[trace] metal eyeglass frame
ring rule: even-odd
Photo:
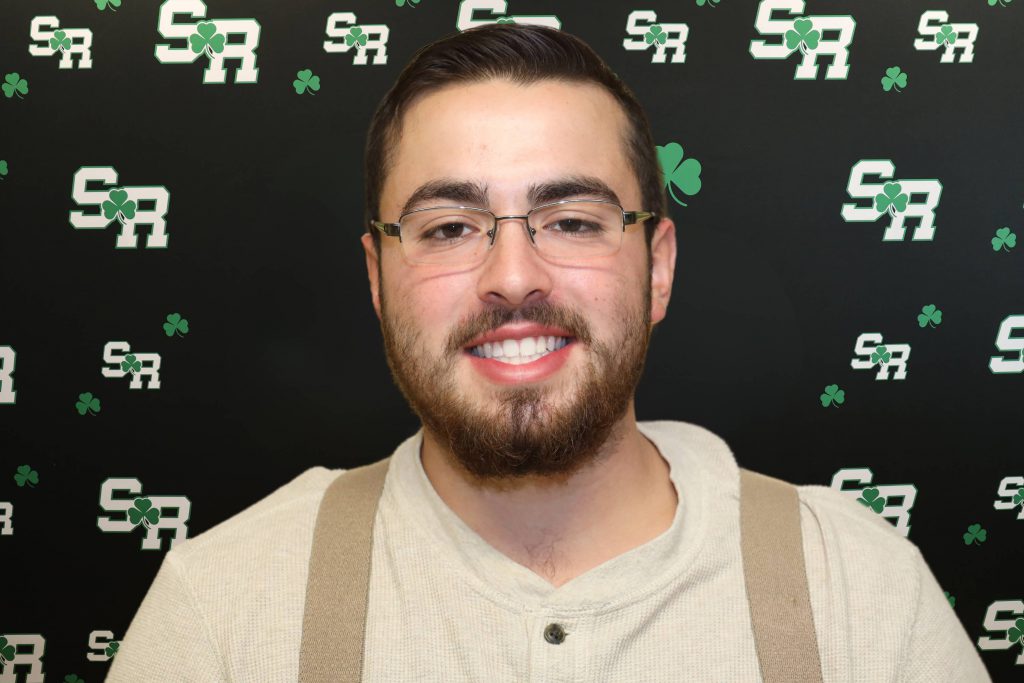
[[[523,224],[527,231],[532,246],[537,247],[534,236],[538,231],[529,224],[529,216],[539,210],[553,206],[572,203],[600,203],[613,205],[621,211],[623,223],[622,232],[625,232],[626,226],[636,224],[657,217],[656,213],[639,210],[625,211],[621,205],[610,200],[588,199],[569,199],[552,202],[534,207],[527,214],[517,215],[496,216],[490,210],[477,207],[465,206],[434,206],[415,209],[401,215],[398,222],[390,223],[370,219],[369,224],[381,231],[384,235],[396,237],[402,242],[401,231],[401,221],[411,214],[423,211],[441,209],[467,209],[490,214],[494,220],[492,228],[486,233],[490,238],[488,245],[488,251],[492,248],[496,238],[500,221],[507,219],[525,219]]]

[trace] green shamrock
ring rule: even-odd
[[[824,392],[818,397],[823,407],[828,407],[830,404],[837,407],[845,401],[845,392],[836,384],[834,384],[825,386]]]
[[[85,683],[84,679],[81,678],[75,674],[70,674],[65,677],[63,683]]]
[[[61,30],[57,30],[50,39],[49,43],[52,50],[57,51],[58,49],[63,52],[72,47],[72,39],[66,35],[65,31]]]
[[[319,77],[314,75],[310,69],[305,69],[297,72],[297,80],[293,81],[293,86],[297,94],[301,94],[308,89],[310,96],[315,94],[311,91],[316,91],[320,89],[320,81]]]
[[[188,323],[188,319],[183,319],[179,313],[172,313],[167,316],[163,328],[167,337],[172,337],[176,332],[179,336],[183,336],[189,332]]]
[[[79,399],[75,406],[80,415],[84,415],[88,412],[93,415],[101,411],[100,400],[90,392],[85,392],[78,395]]]
[[[1001,248],[1008,251],[1015,246],[1016,240],[1016,235],[1011,231],[1009,227],[1004,227],[997,230],[996,235],[991,241],[994,251],[999,251]]]
[[[663,30],[659,24],[653,24],[648,32],[644,34],[645,41],[649,45],[655,42],[663,45],[667,39],[667,35]]]
[[[128,517],[133,526],[138,526],[141,522],[145,528],[149,528],[160,520],[160,513],[159,509],[153,507],[150,498],[140,497],[133,500],[134,507],[127,510]]]
[[[114,656],[118,652],[119,648],[119,641],[111,641],[105,650],[105,654],[110,658]]]
[[[507,16],[503,16],[496,19],[496,24],[515,24],[515,18]]]
[[[192,51],[197,54],[205,50],[208,56],[212,58],[214,52],[219,53],[223,52],[226,40],[225,35],[217,33],[214,22],[199,22],[196,27],[197,32],[189,36]]]
[[[902,188],[901,184],[897,182],[887,182],[883,188],[883,193],[880,193],[875,196],[875,209],[883,213],[887,208],[890,214],[895,217],[897,211],[901,212],[906,210],[909,200],[909,195],[901,192]]]
[[[887,352],[887,346],[881,345],[876,347],[876,350],[872,353],[871,358],[872,364],[877,363],[883,364],[889,362],[892,353]]]
[[[409,2],[409,6],[414,7],[420,0],[395,0],[396,6],[401,7],[405,5],[407,1]]]
[[[0,636],[0,658],[4,661],[9,661],[13,660],[16,654],[16,650],[14,646],[10,644],[6,637]]]
[[[886,75],[882,77],[881,82],[884,90],[887,92],[891,90],[895,87],[896,93],[901,92],[901,89],[906,87],[907,83],[907,74],[901,71],[900,66],[894,66],[887,69],[885,73]]]
[[[121,5],[121,0],[95,0],[95,4],[99,10],[103,10],[109,5],[113,11],[117,11],[112,9]]]
[[[6,176],[8,173],[8,164],[6,160],[0,160],[0,176]],[[4,178],[0,178],[1,181]]]
[[[127,354],[121,364],[122,371],[135,373],[141,370],[141,361],[137,361],[135,354]]]
[[[986,540],[987,531],[982,528],[980,524],[973,524],[968,527],[968,533],[964,533],[963,537],[965,545],[970,545],[972,544],[979,545]]]
[[[367,37],[359,26],[353,26],[345,37],[346,44],[350,46],[357,43],[361,46],[366,44],[368,40]]]
[[[1012,643],[1020,641],[1020,642],[1024,643],[1024,619],[1017,619],[1014,625],[1008,629],[1007,634],[1008,640]]]
[[[806,54],[808,49],[813,50],[817,47],[821,36],[821,32],[817,30],[812,30],[813,24],[812,20],[807,18],[800,18],[795,20],[792,29],[786,31],[785,38],[787,48],[791,51],[795,50],[799,48],[802,54]]]
[[[696,0],[697,6],[703,6],[708,5],[706,6],[716,7],[720,0]]]
[[[1018,489],[1013,498],[1013,502],[1015,506],[1024,503],[1024,489]]]
[[[937,309],[934,304],[923,306],[922,313],[917,316],[920,328],[923,328],[928,325],[934,327],[942,322],[942,311]]]
[[[861,493],[861,497],[856,501],[870,508],[876,513],[881,513],[885,505],[886,500],[884,496],[879,496],[879,492],[875,487],[863,489]]]
[[[23,487],[27,482],[32,488],[38,483],[39,479],[38,473],[26,464],[17,468],[17,473],[13,475],[16,482],[19,487]]]
[[[124,223],[124,220],[134,218],[136,210],[136,202],[128,199],[128,194],[126,190],[122,188],[111,190],[108,194],[109,199],[102,202],[102,208],[105,216],[108,220],[116,217],[119,222]]]
[[[938,44],[946,43],[951,44],[956,41],[958,35],[952,28],[951,24],[945,24],[940,27],[938,32],[934,35],[935,42]]]
[[[12,98],[17,93],[19,98],[23,100],[23,95],[28,94],[28,84],[26,79],[22,79],[16,71],[5,75],[5,82],[0,86],[7,98]]]
[[[672,142],[664,146],[657,146],[657,154],[661,166],[663,181],[673,199],[682,206],[688,206],[677,198],[672,189],[673,184],[687,195],[692,196],[700,191],[702,182],[699,176],[702,169],[700,162],[692,158],[683,160],[684,150],[678,143]]]
[[[1013,0],[988,0],[988,6],[994,6],[999,3],[1001,6],[1007,6]]]
[[[945,595],[951,607],[955,607],[955,604],[956,600],[954,596],[950,595],[948,591],[944,591],[944,595]]]

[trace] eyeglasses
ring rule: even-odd
[[[402,215],[396,224],[370,220],[369,224],[389,236],[398,237],[406,259],[413,264],[473,266],[481,263],[496,240],[499,222],[508,219],[525,219],[524,226],[531,243],[544,259],[556,264],[570,264],[617,253],[621,245],[626,225],[637,224],[656,217],[654,213],[643,211],[626,211],[618,204],[605,200],[563,200],[535,207],[524,215],[497,216],[487,209],[462,206],[447,206],[416,209]]]

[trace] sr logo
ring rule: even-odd
[[[915,39],[914,44],[915,49],[926,51],[943,50],[940,60],[941,63],[951,63],[955,61],[956,50],[961,50],[959,63],[969,63],[973,61],[974,53],[974,45],[979,32],[979,26],[975,23],[949,23],[949,14],[941,10],[927,10],[921,15],[917,32],[924,37]]]
[[[799,50],[801,57],[794,74],[794,80],[812,80],[817,78],[819,57],[830,56],[831,61],[825,72],[825,80],[846,79],[849,71],[849,50],[857,23],[851,15],[824,15],[802,16],[805,6],[804,0],[762,0],[757,11],[754,28],[762,36],[774,36],[778,38],[777,42],[756,39],[751,41],[749,51],[755,60],[783,60]],[[791,16],[784,18],[778,13],[784,13]]]
[[[87,167],[80,167],[73,176],[72,189],[72,198],[78,206],[93,206],[97,209],[94,213],[72,210],[69,214],[69,222],[75,229],[102,230],[115,221],[121,223],[121,229],[115,242],[115,249],[133,249],[139,246],[135,228],[140,225],[150,226],[150,233],[146,240],[146,248],[166,248],[168,244],[166,217],[169,205],[169,192],[165,186],[131,186],[117,187],[118,175],[113,167]],[[89,184],[97,182],[112,189],[89,189]],[[147,202],[147,207],[143,209],[142,202]]]
[[[389,27],[383,24],[364,24],[356,25],[356,15],[352,12],[335,12],[328,17],[326,31],[327,38],[337,38],[339,41],[327,40],[323,43],[324,52],[333,53],[346,53],[355,48],[353,65],[367,65],[367,52],[373,51],[373,65],[382,65],[387,63],[387,53],[386,48],[389,36]]]
[[[1004,354],[1015,354],[1016,357],[1007,358],[1003,355],[992,356],[989,361],[989,369],[994,374],[1017,374],[1024,373],[1024,335],[1013,336],[1015,329],[1024,332],[1024,315],[1010,315],[1002,320],[994,344],[998,350]]]
[[[863,333],[858,336],[855,346],[855,356],[851,361],[851,368],[856,369],[870,369],[876,365],[879,365],[875,380],[889,380],[890,369],[895,368],[892,380],[905,380],[907,372],[907,364],[911,350],[910,345],[905,343],[889,344],[882,344],[883,336],[879,333]]]
[[[16,361],[16,352],[10,345],[2,345],[0,348],[0,405],[7,404],[16,404],[16,392],[14,388],[14,384],[13,373],[15,369]]]
[[[890,181],[895,175],[895,164],[889,159],[869,159],[859,161],[852,166],[846,190],[851,199],[868,200],[867,205],[848,203],[842,205],[841,216],[846,222],[874,222],[883,216],[889,217],[889,224],[883,233],[882,241],[904,241],[907,218],[918,220],[913,232],[912,241],[932,241],[935,230],[935,213],[941,197],[943,186],[937,179],[903,179]],[[882,182],[868,182],[870,176],[878,177]]]
[[[871,501],[869,506],[884,518],[894,520],[894,527],[905,537],[909,535],[910,527],[910,512],[916,500],[917,488],[912,484],[872,484],[873,474],[871,468],[846,468],[836,471],[829,486],[854,500],[862,499]],[[847,487],[851,483],[859,486]]]
[[[145,529],[141,550],[162,550],[161,530],[173,531],[170,544],[171,548],[188,537],[187,523],[190,517],[191,500],[183,495],[153,495],[141,496],[142,485],[139,479],[132,477],[116,477],[104,480],[101,485],[99,504],[103,512],[124,513],[122,518],[99,515],[96,526],[104,533],[130,533],[139,526]],[[176,510],[178,514],[172,517],[167,514],[167,510]],[[121,492],[127,492],[131,497],[116,497]]]
[[[534,24],[547,26],[557,29],[561,29],[561,22],[556,15],[507,15],[508,0],[461,0],[458,9],[456,27],[460,32],[476,26],[510,21],[521,24]],[[491,18],[484,18],[479,14],[489,14]]]
[[[148,377],[146,389],[159,389],[161,385],[159,375],[161,356],[156,353],[131,353],[129,343],[124,341],[111,341],[104,344],[103,361],[112,367],[102,367],[101,372],[104,377],[111,378],[121,378],[130,374],[131,378],[129,389],[137,390],[143,388],[143,377]]]
[[[1024,600],[1018,599],[993,601],[987,608],[983,622],[983,627],[986,632],[1000,634],[1000,637],[982,636],[978,638],[977,646],[984,651],[1010,650],[1016,647],[1018,651],[1014,665],[1024,665],[1024,650],[1021,646],[1024,641],[1019,622],[1024,616]],[[1011,641],[1011,633],[1014,637]],[[1004,614],[1008,616],[1001,617]]]
[[[653,46],[652,63],[665,63],[668,50],[672,51],[671,63],[685,63],[685,47],[689,29],[686,23],[658,23],[655,11],[645,10],[634,10],[627,16],[626,32],[635,38],[624,38],[622,47],[627,50],[646,50]],[[648,34],[653,38],[647,39]]]
[[[92,68],[91,49],[94,35],[90,29],[82,28],[59,28],[60,22],[56,16],[37,16],[32,19],[30,26],[30,36],[32,40],[43,45],[30,44],[28,49],[32,56],[42,57],[51,56],[59,52],[61,56],[58,66],[59,69],[74,69],[74,56],[78,56],[78,69],[88,69]]]
[[[159,42],[155,47],[155,57],[161,64],[181,64],[192,63],[204,55],[209,59],[203,74],[203,84],[222,84],[226,82],[225,60],[238,60],[233,83],[257,83],[259,70],[256,66],[256,50],[259,45],[261,26],[257,20],[252,18],[220,19],[194,22],[177,22],[174,15],[185,14],[194,19],[204,19],[208,10],[203,0],[165,0],[159,9],[157,30],[164,39],[181,40],[184,44],[179,47]],[[230,40],[234,36],[241,36],[241,40]]]
[[[1003,478],[1000,482],[997,492],[999,497],[994,501],[993,506],[995,510],[1017,510],[1017,520],[1024,520],[1024,476],[1009,476]]]

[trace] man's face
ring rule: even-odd
[[[378,292],[376,255],[369,234],[362,236],[374,305],[381,320],[387,360],[397,385],[425,426],[425,438],[451,454],[452,463],[481,485],[501,488],[523,477],[544,481],[562,481],[601,455],[618,437],[624,417],[632,415],[633,394],[641,376],[652,324],[664,318],[675,255],[671,221],[662,219],[655,240],[670,236],[671,257],[655,257],[658,296],[652,307],[651,280],[642,225],[628,226],[617,254],[569,266],[549,264],[532,246],[520,220],[501,221],[495,243],[483,264],[467,267],[412,265],[405,261],[398,238],[382,237],[381,256],[382,278]],[[528,212],[527,187],[572,176],[596,177],[614,191],[625,210],[642,210],[640,190],[623,148],[626,117],[613,97],[598,86],[545,80],[524,87],[501,79],[443,88],[419,99],[405,112],[400,141],[382,192],[380,220],[396,222],[406,201],[421,184],[440,179],[472,182],[487,188],[483,204],[453,198],[431,198],[411,208],[462,204],[488,208],[498,216]],[[515,366],[471,356],[471,340],[498,329],[500,339],[537,335],[501,331],[502,326],[527,323],[559,328],[571,338],[568,346],[532,363]],[[556,199],[595,199],[596,195],[567,195]]]

